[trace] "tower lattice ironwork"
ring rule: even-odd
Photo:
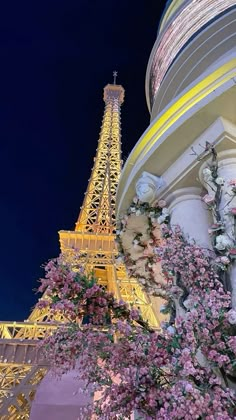
[[[116,190],[121,170],[121,141],[120,109],[124,99],[124,88],[116,83],[117,72],[114,72],[114,83],[107,85],[104,89],[104,97],[105,107],[96,156],[94,160],[94,164],[82,207],[74,231],[59,231],[61,252],[69,259],[79,251],[80,264],[84,266],[87,272],[94,271],[99,283],[114,293],[116,297],[138,306],[147,320],[155,327],[159,327],[158,316],[151,300],[142,290],[134,278],[128,279],[124,265],[116,263],[117,251],[115,241],[115,206]],[[57,328],[58,324],[64,322],[63,315],[54,316],[46,310],[40,310],[36,308],[31,313],[28,320],[24,322],[0,322],[0,420],[29,419],[30,407],[38,385],[48,369],[47,363],[43,359],[37,343],[47,332]]]

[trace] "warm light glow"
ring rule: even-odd
[[[161,34],[159,43],[154,54],[150,74],[150,95],[151,103],[154,103],[157,92],[164,78],[167,71],[177,55],[183,47],[197,31],[219,14],[232,6],[235,6],[235,0],[192,0],[192,2],[187,5],[165,29],[163,34]]]
[[[144,158],[153,145],[158,142],[162,135],[183,115],[190,109],[213,91],[232,78],[236,76],[236,59],[234,59],[219,68],[193,87],[169,107],[166,112],[163,113],[144,135],[133,150],[123,170],[118,193],[122,191],[126,183],[131,171],[137,162]]]

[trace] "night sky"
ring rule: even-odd
[[[2,2],[0,17],[0,52],[1,56],[0,75],[0,209],[1,232],[0,275],[1,286],[0,301],[0,320],[25,320],[38,298],[32,290],[37,287],[37,280],[43,273],[40,266],[50,258],[59,255],[58,231],[74,229],[92,166],[104,109],[102,97],[104,85],[112,81],[112,70],[118,70],[118,83],[122,84],[126,91],[125,103],[122,108],[122,140],[123,156],[125,160],[150,121],[145,99],[144,85],[147,62],[156,37],[159,20],[165,5],[165,0],[58,0],[25,1],[14,0]]]

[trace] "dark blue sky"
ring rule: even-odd
[[[37,298],[32,290],[37,286],[37,279],[43,274],[39,266],[50,258],[59,254],[58,230],[74,228],[92,166],[103,112],[102,90],[104,85],[112,81],[112,70],[119,70],[118,82],[126,88],[126,100],[122,109],[123,157],[127,156],[148,124],[149,118],[145,100],[144,85],[146,67],[150,52],[155,40],[160,16],[166,0],[57,0],[25,1],[13,0],[2,2],[0,13],[0,52],[1,56],[0,75],[0,213],[1,235],[0,270],[1,291],[0,296],[0,320],[21,320],[26,318]]]

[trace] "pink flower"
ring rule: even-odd
[[[160,200],[158,201],[158,205],[161,209],[162,208],[166,207],[166,201],[164,200]]]
[[[233,215],[236,215],[236,207],[230,209],[230,213]]]
[[[208,205],[210,205],[214,203],[215,202],[215,198],[212,196],[208,194],[207,194],[201,199]]]
[[[229,181],[229,185],[234,186],[236,186],[236,179],[232,179]]]
[[[223,257],[220,257],[220,262],[225,265],[228,265],[230,262],[229,258],[225,256],[221,256]]]
[[[183,295],[183,291],[180,287],[176,286],[172,286],[174,287],[171,287],[170,292],[171,296],[175,297],[173,298],[178,298]]]
[[[140,318],[140,314],[139,310],[135,309],[131,309],[130,314],[131,318],[134,320],[138,320]]]
[[[187,383],[185,387],[186,392],[192,392],[193,391],[193,387],[192,384],[188,383]]]

